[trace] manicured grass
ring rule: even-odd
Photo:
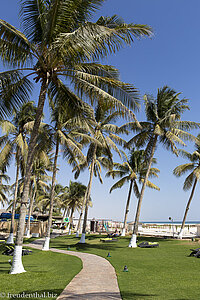
[[[197,242],[159,239],[153,238],[139,238],[140,242],[146,240],[159,242],[159,248],[144,249],[140,248],[133,249],[128,247],[129,238],[120,238],[116,243],[102,243],[99,236],[87,235],[86,245],[77,244],[79,239],[72,237],[59,237],[51,241],[51,247],[66,249],[69,245],[71,250],[93,253],[99,255],[108,259],[115,268],[118,277],[118,281],[121,293],[123,299],[131,300],[136,299],[192,299],[200,299],[199,279],[200,271],[200,259],[193,257],[187,257],[190,253],[190,248],[199,248],[200,246]],[[122,271],[127,264],[129,272]],[[108,251],[112,257],[107,258]]]
[[[26,299],[22,293],[28,294],[32,294],[32,296],[27,296],[27,299],[56,299],[57,297],[77,273],[81,270],[82,266],[81,260],[73,256],[58,253],[48,252],[31,249],[34,252],[30,255],[23,256],[23,264],[27,272],[21,274],[11,275],[9,274],[10,268],[8,261],[12,256],[1,255],[5,245],[0,245],[0,299],[12,299],[11,294],[22,294],[22,297],[14,297],[17,299]]]

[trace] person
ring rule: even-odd
[[[120,230],[119,233],[117,227],[116,230],[112,233],[108,234],[109,237],[119,237],[120,235]]]

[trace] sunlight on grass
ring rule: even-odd
[[[12,275],[9,274],[10,268],[8,261],[13,256],[0,255],[0,292],[5,294],[5,299],[11,298],[8,294],[22,294],[23,292],[26,294],[31,294],[35,293],[33,297],[28,299],[41,299],[42,294],[48,296],[48,299],[56,299],[57,297],[76,274],[80,271],[82,267],[82,263],[80,259],[76,257],[70,256],[63,254],[50,252],[46,252],[30,249],[34,252],[32,254],[23,257],[23,262],[25,269],[28,272],[22,274]],[[3,244],[0,248],[1,253],[4,247]],[[25,299],[22,297],[17,297],[17,299]],[[37,297],[38,294],[40,297]]]
[[[187,257],[190,253],[190,248],[199,248],[198,242],[170,240],[151,238],[139,238],[140,242],[146,240],[159,242],[159,248],[146,249],[136,248],[137,249],[128,248],[129,238],[120,238],[117,242],[111,243],[102,243],[99,236],[87,235],[86,244],[77,244],[79,239],[72,237],[60,237],[53,240],[50,247],[65,249],[69,248],[74,251],[79,251],[91,253],[99,255],[108,259],[115,268],[121,293],[123,299],[131,300],[136,299],[200,299],[199,282],[199,278],[200,260],[193,257]],[[126,264],[128,267],[129,272],[122,272]],[[112,257],[107,258],[108,251]]]

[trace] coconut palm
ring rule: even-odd
[[[88,208],[89,199],[91,191],[93,175],[97,176],[102,184],[103,182],[101,175],[101,165],[107,170],[112,168],[112,154],[111,150],[115,151],[121,156],[120,152],[117,145],[123,145],[125,141],[117,135],[120,133],[119,127],[112,123],[120,118],[121,114],[117,111],[114,110],[112,105],[108,105],[102,102],[99,102],[95,110],[93,118],[91,118],[89,126],[90,126],[90,132],[95,139],[94,141],[91,141],[87,154],[87,163],[80,165],[80,170],[84,170],[84,168],[89,166],[89,171],[90,173],[89,180],[85,196],[83,208],[82,208],[77,228],[77,237],[79,233],[79,228],[84,207],[85,207],[84,219],[83,224],[82,234],[81,238],[80,243],[85,243],[85,238]],[[75,175],[75,176],[79,175],[80,171],[79,169]]]
[[[41,190],[45,191],[45,189],[48,185],[48,181],[50,180],[50,176],[47,175],[47,171],[51,171],[52,169],[52,165],[51,160],[48,154],[48,152],[42,151],[40,150],[34,160],[32,168],[32,174],[30,182],[30,197],[29,195],[30,200],[28,212],[28,219],[26,225],[26,227],[25,236],[29,238],[30,236],[30,222],[33,209],[34,201],[36,200],[38,191]]]
[[[144,180],[145,175],[147,170],[147,162],[144,154],[144,150],[138,150],[132,149],[129,158],[125,155],[126,160],[123,164],[117,163],[113,163],[113,170],[107,172],[106,176],[109,177],[111,176],[113,179],[117,177],[120,178],[110,189],[110,194],[114,190],[122,187],[125,183],[130,182],[130,183],[126,205],[123,228],[121,236],[125,236],[126,229],[127,225],[127,220],[129,209],[132,189],[137,199],[140,195],[138,183],[141,184]],[[156,168],[151,168],[150,171],[149,177],[158,176],[157,173],[160,171]],[[157,186],[148,180],[147,182],[147,186],[157,190],[161,190]],[[154,158],[153,163],[157,162]]]
[[[40,89],[37,112],[30,140],[26,169],[26,179],[23,191],[13,264],[11,274],[24,272],[21,257],[26,210],[31,172],[31,168],[37,136],[47,92],[49,90],[52,94],[56,91],[65,96],[65,101],[70,98],[70,104],[76,105],[78,97],[69,89],[72,85],[79,91],[92,97],[93,102],[100,97],[112,102],[117,106],[125,109],[121,102],[132,104],[130,90],[134,91],[131,85],[126,85],[116,80],[114,68],[99,65],[93,62],[115,51],[125,44],[130,44],[136,38],[151,35],[151,28],[145,25],[127,24],[117,16],[101,18],[95,23],[90,22],[93,13],[102,6],[103,0],[78,1],[70,0],[21,0],[21,17],[23,32],[21,32],[4,20],[0,20],[0,54],[2,61],[15,68],[0,74],[2,102],[6,104],[1,110],[6,111],[16,102],[23,101],[28,95],[31,89],[30,76],[34,75],[35,82],[40,84]],[[68,86],[63,83],[62,78],[70,80]]]
[[[39,211],[44,214],[48,212],[48,214],[50,209],[51,189],[52,189],[51,184],[48,184],[44,189],[40,189],[39,188],[38,193],[34,207],[35,212],[36,211]],[[61,199],[61,195],[62,195],[66,187],[63,187],[61,184],[57,183],[56,182],[54,189],[54,195],[53,210],[52,214],[56,213],[58,209],[60,209],[62,203]]]
[[[190,121],[182,121],[181,116],[184,111],[189,109],[188,102],[186,98],[179,100],[180,93],[178,93],[166,86],[158,90],[156,99],[149,95],[145,95],[145,107],[147,122],[140,122],[142,129],[140,130],[135,123],[130,123],[124,126],[132,129],[132,131],[139,132],[127,144],[128,148],[135,143],[139,147],[144,146],[147,142],[146,155],[149,163],[148,164],[147,170],[142,187],[137,207],[133,232],[129,247],[137,247],[136,241],[136,237],[138,230],[138,225],[142,201],[145,189],[149,175],[154,154],[158,143],[162,143],[167,150],[170,150],[177,155],[178,155],[176,144],[186,145],[182,140],[195,140],[197,139],[186,131],[193,129],[198,128],[200,124]]]
[[[179,166],[175,168],[173,172],[175,176],[179,177],[183,175],[186,173],[190,172],[190,173],[186,178],[184,182],[183,189],[183,190],[187,191],[191,189],[191,191],[189,199],[187,203],[180,231],[178,235],[178,239],[182,239],[183,232],[187,216],[190,206],[192,200],[194,195],[195,190],[198,180],[200,180],[200,134],[199,136],[198,134],[197,139],[199,142],[195,144],[195,148],[196,148],[195,152],[191,153],[189,153],[183,150],[178,151],[182,156],[190,161],[190,163],[179,165]]]
[[[73,223],[73,215],[76,209],[79,210],[83,205],[85,195],[87,187],[79,182],[73,182],[71,180],[68,189],[61,195],[61,199],[62,203],[68,207],[71,211],[69,221],[69,225],[68,223],[69,229],[69,234],[71,234],[72,227]]]
[[[53,169],[51,189],[50,196],[50,205],[48,222],[47,229],[43,250],[49,250],[50,235],[50,231],[52,224],[52,219],[54,196],[54,189],[56,180],[57,166],[58,155],[60,146],[62,147],[63,157],[72,161],[74,165],[81,157],[83,161],[84,157],[81,150],[81,144],[77,141],[77,135],[79,140],[81,138],[89,139],[89,136],[81,130],[79,130],[82,125],[82,118],[84,119],[90,117],[90,107],[82,102],[80,106],[76,106],[76,109],[70,108],[67,104],[57,100],[56,103],[50,102],[52,115],[52,122],[55,126],[48,126],[51,127],[52,135],[54,137],[56,149],[55,152]]]
[[[0,153],[0,168],[6,168],[7,165],[8,167],[15,153],[16,171],[15,183],[14,198],[12,204],[12,215],[11,220],[10,233],[6,243],[14,243],[13,237],[14,225],[14,219],[18,187],[18,183],[20,172],[20,165],[23,166],[26,159],[27,151],[27,146],[26,135],[27,133],[25,127],[26,124],[31,122],[35,119],[36,108],[33,104],[33,102],[28,102],[24,104],[18,109],[13,112],[14,116],[12,121],[4,120],[0,122],[1,129],[4,134],[0,139],[0,143],[2,150]]]

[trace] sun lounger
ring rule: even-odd
[[[101,239],[100,240],[100,241],[105,242],[115,242],[119,239],[113,238],[103,238]]]
[[[143,248],[154,248],[159,247],[159,244],[155,242],[143,242],[139,244],[138,247]]]
[[[5,250],[2,254],[4,255],[13,256],[14,252],[14,246],[7,245],[5,246],[6,248]],[[28,254],[32,253],[32,251],[28,249],[22,249],[22,256],[26,255],[30,255]]]
[[[189,256],[193,256],[199,258],[200,258],[200,248],[196,248],[198,249],[189,249],[192,251]]]

